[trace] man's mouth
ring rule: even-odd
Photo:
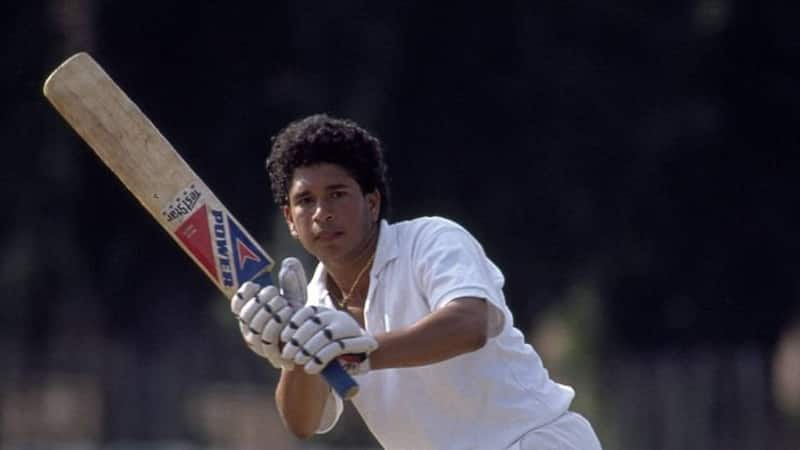
[[[315,234],[315,239],[322,241],[329,241],[337,238],[342,235],[342,232],[336,231],[331,231],[327,230],[325,231],[321,231]]]

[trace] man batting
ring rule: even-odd
[[[504,278],[500,270],[488,259],[479,243],[461,225],[437,216],[392,223],[387,222],[389,203],[385,164],[380,141],[353,122],[318,114],[291,123],[275,137],[267,164],[273,197],[282,209],[289,231],[319,262],[309,284],[297,259],[284,260],[278,276],[279,288],[246,282],[230,301],[246,343],[257,353],[282,370],[276,393],[277,407],[287,428],[301,439],[329,431],[338,422],[344,404],[318,374],[331,360],[338,359],[360,385],[360,393],[351,401],[380,444],[387,449],[559,449],[594,450],[602,448],[589,422],[569,408],[575,393],[572,388],[552,381],[537,354],[515,327],[503,293]]]

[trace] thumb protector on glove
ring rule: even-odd
[[[307,298],[307,281],[305,272],[302,265],[298,259],[293,257],[287,257],[282,263],[278,278],[281,290],[281,294],[291,303],[296,304],[298,308],[306,304]]]

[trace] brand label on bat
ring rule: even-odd
[[[192,213],[202,197],[201,191],[197,188],[195,184],[191,184],[188,188],[183,190],[176,198],[168,203],[166,207],[162,209],[161,213],[170,224],[181,220],[188,215]]]
[[[218,205],[214,197],[206,193],[204,187],[192,185],[161,211],[168,217],[173,213],[176,227],[174,232],[178,238],[217,283],[229,289],[234,289],[244,282],[250,280],[268,268],[272,263],[265,253],[249,236],[225,209]]]

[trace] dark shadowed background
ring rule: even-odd
[[[280,428],[271,393],[277,373],[243,347],[226,301],[53,110],[40,92],[48,72],[75,51],[90,51],[276,259],[303,252],[289,237],[269,194],[263,166],[270,137],[291,120],[317,111],[352,118],[380,136],[386,148],[392,182],[394,220],[441,214],[467,226],[506,275],[506,296],[518,324],[558,380],[577,387],[576,409],[591,419],[607,449],[797,449],[800,443],[800,310],[797,157],[800,102],[798,5],[739,0],[679,0],[650,6],[635,1],[470,3],[433,6],[425,2],[228,2],[53,0],[4,4],[0,17],[3,63],[0,72],[0,136],[3,148],[0,183],[6,202],[0,263],[0,449],[368,448],[376,445],[352,410],[332,433],[302,444]]]

